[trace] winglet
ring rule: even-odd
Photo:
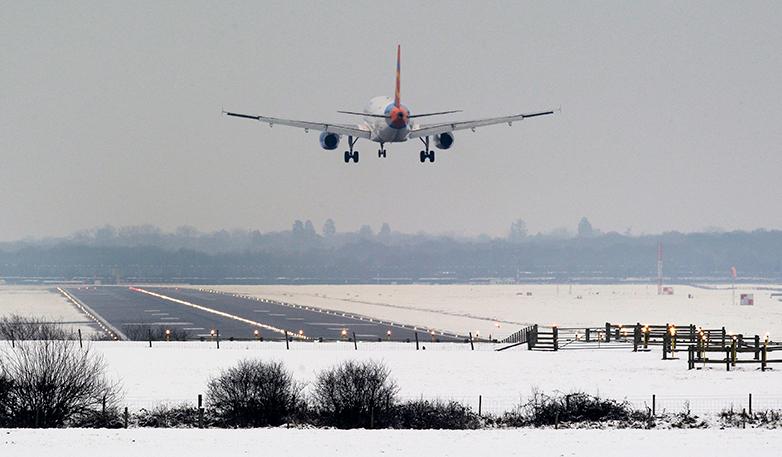
[[[401,49],[401,45],[398,45],[397,54],[396,77],[395,96],[394,103],[395,107],[400,107],[400,71]]]

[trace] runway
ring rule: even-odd
[[[80,300],[113,326],[120,330],[135,325],[151,325],[172,328],[176,327],[187,332],[190,338],[209,337],[211,330],[219,330],[221,338],[282,340],[286,331],[293,338],[308,340],[347,340],[355,335],[356,341],[414,341],[416,332],[421,342],[441,341],[446,342],[464,341],[464,337],[426,328],[378,320],[367,316],[361,316],[311,307],[301,304],[291,304],[195,288],[165,287],[89,286],[91,287],[68,288],[67,292]]]

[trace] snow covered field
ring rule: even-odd
[[[0,430],[0,455],[7,457],[27,457],[75,454],[93,456],[100,455],[129,456],[159,455],[163,456],[202,455],[232,456],[243,455],[305,455],[323,457],[400,455],[463,456],[488,455],[515,456],[606,456],[619,449],[639,457],[656,457],[663,455],[779,455],[782,450],[782,435],[778,431],[754,429],[734,430],[528,430],[431,431],[258,429],[246,430],[146,429],[111,430],[68,429],[64,430]]]
[[[601,325],[607,322],[621,323],[694,324],[709,328],[726,326],[727,330],[749,334],[769,334],[782,336],[782,302],[772,297],[768,286],[738,285],[736,291],[736,303],[741,293],[754,293],[755,306],[734,306],[730,287],[723,285],[718,290],[679,285],[674,286],[674,296],[657,296],[656,285],[377,285],[323,285],[301,286],[274,285],[270,286],[216,286],[212,288],[283,301],[357,313],[408,324],[429,326],[462,334],[479,331],[481,336],[503,337],[530,323],[545,325],[556,324],[564,327]],[[773,286],[780,292],[782,286]]]
[[[626,349],[582,350],[551,352],[537,352],[519,348],[500,352],[493,351],[494,345],[483,343],[471,352],[468,344],[451,343],[427,344],[427,350],[415,351],[414,344],[396,343],[362,343],[356,352],[351,343],[330,343],[294,342],[287,351],[283,342],[222,342],[219,351],[212,342],[156,342],[151,350],[144,342],[93,342],[92,347],[104,356],[111,376],[122,381],[126,395],[126,404],[132,409],[154,406],[160,402],[194,402],[198,394],[204,393],[209,378],[244,358],[283,361],[299,381],[312,382],[318,371],[348,359],[384,361],[400,386],[400,395],[403,399],[424,398],[455,399],[476,408],[481,394],[483,412],[500,413],[511,409],[537,389],[547,393],[580,391],[618,399],[627,399],[640,408],[651,404],[651,394],[657,395],[657,411],[680,412],[687,400],[693,412],[717,412],[732,405],[737,408],[746,407],[748,393],[753,393],[753,407],[782,409],[782,371],[761,372],[747,366],[727,373],[721,365],[712,369],[687,371],[686,360],[661,360],[660,348],[648,353],[634,353]]]
[[[75,307],[71,304],[61,295],[55,291],[53,286],[34,286],[0,285],[0,316],[5,316],[13,314],[24,316],[40,317],[53,322],[62,322],[65,328],[74,330],[80,327],[86,336],[94,332],[89,320]]]

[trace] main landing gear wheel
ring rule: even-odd
[[[344,159],[345,163],[349,163],[352,160],[356,164],[359,160],[359,151],[345,151],[344,154]]]
[[[354,151],[353,148],[358,139],[351,136],[349,136],[348,139],[349,150],[344,152],[344,159],[345,163],[349,163],[351,158],[355,164],[359,161],[359,151]]]
[[[425,146],[425,150],[420,151],[420,162],[422,163],[426,162],[427,158],[430,162],[435,162],[435,151],[429,148],[429,138],[428,136],[424,138],[420,138]]]
[[[386,156],[387,151],[384,149],[379,149],[378,152],[378,157],[381,158],[385,158]]]

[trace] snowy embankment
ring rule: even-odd
[[[651,405],[651,396],[655,394],[657,411],[680,412],[687,401],[693,413],[718,413],[722,408],[747,408],[748,394],[752,393],[754,409],[782,409],[781,371],[761,372],[744,366],[727,373],[720,364],[705,370],[687,370],[686,360],[661,360],[660,347],[648,353],[634,353],[627,349],[611,349],[540,352],[517,348],[501,352],[494,352],[495,344],[478,344],[473,352],[468,344],[453,343],[425,344],[426,350],[415,351],[414,343],[360,343],[356,352],[351,343],[294,342],[287,351],[283,342],[225,342],[218,349],[210,342],[156,342],[152,349],[142,342],[94,342],[91,346],[106,359],[109,375],[123,383],[126,405],[133,409],[153,407],[159,403],[195,402],[198,394],[203,394],[210,377],[246,358],[282,361],[298,381],[311,383],[320,370],[350,359],[383,361],[390,369],[392,376],[399,383],[401,399],[427,398],[455,399],[477,409],[480,394],[484,413],[501,413],[526,400],[534,389],[549,393],[581,391],[619,400],[626,399],[639,408]]]
[[[40,318],[53,323],[60,323],[64,329],[75,332],[77,329],[81,329],[85,337],[89,337],[95,333],[92,321],[52,288],[47,286],[13,285],[0,285],[0,318],[12,315]]]
[[[782,337],[782,301],[771,295],[775,287],[779,293],[782,286],[737,285],[735,293],[727,286],[713,286],[709,289],[682,285],[673,285],[674,295],[657,295],[656,285],[534,285],[516,284],[512,285],[323,285],[301,286],[278,285],[264,286],[215,286],[210,288],[288,302],[356,313],[407,324],[433,327],[462,334],[479,332],[481,336],[503,337],[528,324],[571,326],[598,326],[608,322],[627,324],[635,323],[662,324],[668,323],[701,325],[705,328],[720,328],[749,335],[770,333]],[[741,293],[754,293],[755,306],[739,306],[738,301]]]
[[[464,456],[469,455],[552,455],[603,456],[612,454],[621,449],[640,457],[657,457],[661,455],[742,455],[749,452],[760,455],[779,455],[782,450],[782,434],[772,430],[747,429],[743,430],[532,430],[528,429],[461,431],[340,430],[294,429],[251,429],[247,430],[147,429],[112,430],[69,429],[65,430],[1,430],[0,455],[27,457],[42,455],[110,455],[114,456],[165,455],[310,455],[320,457],[355,455],[361,456],[400,455]]]

